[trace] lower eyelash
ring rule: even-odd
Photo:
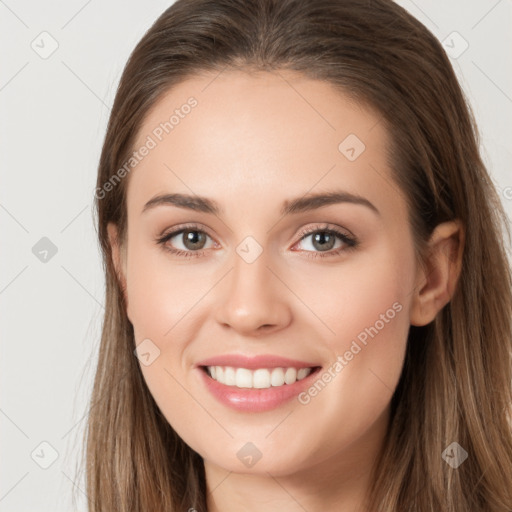
[[[301,251],[306,253],[309,258],[327,257],[336,256],[343,252],[349,251],[354,249],[359,245],[357,239],[348,236],[333,228],[316,228],[301,233],[299,241],[311,234],[316,233],[327,233],[333,235],[342,240],[346,247],[341,247],[334,251],[325,252]],[[206,232],[193,226],[189,226],[167,234],[161,237],[156,239],[156,243],[162,245],[165,250],[179,257],[195,257],[202,256],[205,252],[204,250],[194,251],[185,251],[173,248],[165,245],[167,241],[177,235],[178,235],[187,230],[193,230],[207,234]]]
[[[182,257],[180,256],[187,257],[195,257],[200,256],[202,255],[204,251],[203,250],[199,251],[184,251],[177,249],[171,248],[164,246],[165,250],[167,250],[176,255]]]

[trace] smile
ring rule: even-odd
[[[224,367],[220,366],[206,366],[205,370],[211,378],[222,384],[239,388],[252,388],[261,389],[273,387],[279,387],[292,384],[307,377],[313,370],[313,368],[296,368],[292,367],[284,368],[279,367],[275,368],[261,368],[253,370],[245,368],[239,368],[228,366]]]
[[[311,385],[321,369],[320,366],[304,368],[286,367],[277,367],[248,369],[242,367],[209,365],[198,367],[200,379],[207,390],[216,400],[234,410],[253,413],[269,411],[280,407],[290,402]]]

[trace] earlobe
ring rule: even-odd
[[[458,219],[439,224],[435,229],[430,239],[428,253],[426,260],[425,267],[419,267],[412,302],[410,317],[410,325],[422,326],[431,322],[442,308],[450,301],[453,296],[461,272],[465,236],[463,224]]]

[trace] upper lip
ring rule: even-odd
[[[318,364],[282,357],[277,355],[267,354],[255,356],[247,356],[239,354],[225,354],[208,358],[197,363],[197,367],[206,366],[225,366],[245,368],[250,369],[283,367],[287,368],[291,367],[299,369],[302,368],[310,368],[319,366]]]

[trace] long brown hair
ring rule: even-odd
[[[206,485],[202,458],[182,441],[163,416],[147,388],[134,353],[133,327],[127,319],[122,287],[115,274],[106,223],[116,222],[123,243],[127,219],[126,190],[129,179],[118,180],[105,194],[104,184],[111,180],[130,156],[137,133],[150,108],[174,85],[199,72],[219,73],[227,69],[262,70],[294,70],[310,78],[327,81],[346,95],[378,112],[393,141],[388,153],[397,186],[407,197],[412,232],[419,260],[425,256],[426,243],[435,226],[444,221],[459,218],[466,231],[460,278],[452,299],[429,325],[410,328],[404,370],[391,402],[392,414],[386,439],[373,480],[369,511],[503,512],[512,510],[512,277],[504,242],[504,235],[512,236],[503,207],[479,154],[479,136],[472,113],[442,45],[420,22],[390,0],[178,0],[160,16],[133,51],[122,75],[110,117],[98,169],[96,204],[98,234],[103,254],[106,283],[106,303],[100,350],[85,439],[87,492],[90,512],[206,511]],[[456,470],[443,460],[442,452],[455,441],[469,454]]]

